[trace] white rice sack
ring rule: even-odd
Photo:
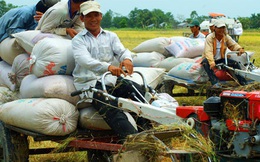
[[[12,34],[17,42],[27,53],[31,54],[32,50],[36,43],[45,38],[59,38],[64,39],[67,37],[60,36],[55,34],[47,33],[43,33],[39,30],[29,30],[21,32],[13,34]]]
[[[72,49],[71,40],[55,38],[45,38],[36,44],[33,49],[32,53],[30,57],[30,72],[38,77],[39,77],[58,74],[61,75],[71,75],[73,70],[74,70],[75,65],[75,61],[73,56]]]
[[[11,73],[9,73],[9,77],[11,81],[16,87],[16,89],[19,89],[22,79],[29,74],[29,56],[26,52],[25,54],[21,54],[17,56],[16,57],[14,60],[13,65],[12,63]]]
[[[110,126],[106,123],[102,116],[97,112],[97,110],[92,107],[88,107],[86,108],[80,109],[79,123],[79,127],[88,129],[97,130],[111,130]],[[127,112],[125,112],[125,113],[128,118],[128,119],[133,126],[137,129],[137,126],[135,121],[131,115]]]
[[[22,128],[47,135],[58,136],[63,136],[68,134],[74,131],[77,127],[79,113],[75,106],[64,100],[58,99],[35,98],[33,99],[23,99],[17,100],[0,105],[0,120],[7,124]]]
[[[201,63],[202,62],[204,58],[201,56],[197,56],[199,57],[195,57],[194,60],[196,63]]]
[[[166,69],[166,71],[169,71],[174,67],[180,64],[180,63],[187,62],[195,62],[195,60],[190,58],[176,58],[173,56],[171,57],[169,57],[160,62],[159,66],[157,67]]]
[[[71,97],[70,94],[76,90],[73,83],[73,78],[72,76],[64,75],[57,75],[47,76],[39,78],[32,74],[30,74],[25,77],[22,81],[20,88],[21,98],[56,98],[63,99],[75,105],[79,101],[79,97],[77,96]]]
[[[204,46],[205,39],[196,39],[186,38],[185,40],[181,41],[177,41],[166,47],[165,47],[168,52],[174,56],[178,58],[180,57],[185,58],[193,58],[199,56],[201,56],[204,50]]]
[[[138,67],[134,67],[134,71],[140,72],[144,77],[146,81],[146,83],[152,87],[153,88],[155,88],[158,84],[162,82],[163,78],[163,77],[165,74],[165,69],[159,68],[150,68]],[[143,85],[143,80],[141,76],[137,73],[134,73],[130,76],[123,77],[125,78],[135,82],[141,85]]]
[[[209,79],[206,72],[205,71],[203,67],[200,63],[184,62],[186,63],[182,63],[172,68],[168,73],[168,75],[181,79],[192,82],[196,82],[200,83],[201,82],[207,82]]]
[[[132,51],[136,53],[148,52],[152,52],[154,51],[165,55],[166,56],[168,55],[167,51],[165,49],[166,46],[170,45],[171,42],[170,38],[164,37],[157,37],[159,38],[155,38],[147,40],[143,42],[134,48]]]
[[[160,53],[156,52],[142,52],[144,53],[139,53],[132,55],[133,61],[134,68],[135,67],[158,67],[161,61],[165,59],[165,56]]]
[[[10,90],[15,91],[16,89],[15,85],[13,84],[9,78],[9,73],[11,73],[11,69],[12,69],[11,65],[10,65],[4,61],[0,61],[0,85],[2,85],[8,87]]]
[[[5,39],[0,43],[0,56],[2,59],[3,60],[9,64],[12,65],[13,61],[17,55],[18,55],[25,52],[23,48],[20,46],[19,45],[14,38],[9,38],[9,37]]]
[[[156,97],[157,99],[153,101],[151,105],[158,107],[164,108],[168,108],[176,111],[176,107],[180,106],[179,105],[178,101],[167,93],[158,93]]]

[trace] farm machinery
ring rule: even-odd
[[[216,144],[216,150],[219,155],[238,158],[255,158],[259,156],[259,148],[260,138],[259,125],[260,111],[257,100],[260,96],[260,92],[223,92],[218,100],[222,102],[212,103],[215,105],[208,104],[208,100],[204,102],[204,106],[173,106],[168,102],[156,102],[159,101],[157,92],[147,85],[145,79],[141,73],[138,72],[144,81],[143,85],[146,92],[144,98],[144,102],[138,102],[123,98],[118,97],[108,94],[105,88],[105,77],[111,73],[106,73],[102,76],[101,81],[103,89],[90,88],[77,91],[72,93],[72,96],[86,93],[88,91],[96,92],[110,100],[117,101],[119,109],[137,114],[137,115],[150,120],[159,125],[175,124],[195,127],[200,132],[206,136],[210,136],[212,141]],[[88,153],[88,159],[92,159],[92,161],[112,161],[111,154],[118,153],[118,151],[124,149],[124,145],[120,144],[118,137],[114,135],[112,131],[80,129],[67,136],[50,136],[17,127],[0,122],[0,157],[2,161],[28,161],[29,155],[51,153],[56,148],[44,149],[29,149],[27,138],[29,136],[33,137],[34,141],[44,141],[49,140],[60,143],[69,137],[74,137],[68,144],[66,148],[75,148],[80,151],[90,150],[95,152],[91,157]],[[201,151],[193,152],[180,150],[176,150],[165,147],[165,153],[170,157],[171,161],[176,161],[181,159],[181,161],[190,161],[188,157],[192,154],[201,154]],[[166,138],[175,137],[182,134],[182,130],[166,130],[162,132],[150,131],[144,133],[155,136],[156,141],[162,141]],[[230,100],[231,103],[238,104],[238,111],[242,111],[235,120],[224,113],[228,110],[222,103]],[[135,157],[135,155],[131,154],[117,162],[126,161],[127,158],[133,160],[129,157]],[[207,161],[212,161],[211,157],[206,157]],[[196,140],[201,143],[196,137],[192,137]],[[143,158],[143,161],[148,160]]]
[[[211,139],[215,145],[215,149],[217,153],[223,157],[232,158],[236,159],[236,161],[242,158],[242,160],[259,159],[260,155],[260,92],[258,91],[251,92],[239,91],[233,91],[227,90],[222,92],[219,96],[214,96],[210,97],[204,102],[203,106],[179,106],[176,110],[176,114],[181,117],[187,119],[188,123],[203,134]]]
[[[34,141],[51,141],[63,144],[64,140],[70,139],[68,143],[63,151],[70,151],[72,148],[77,151],[88,151],[88,161],[113,161],[113,156],[121,150],[124,150],[124,146],[115,134],[110,130],[95,130],[79,128],[74,132],[65,136],[52,136],[39,133],[23,128],[10,125],[0,121],[0,159],[5,162],[28,161],[30,155],[52,153],[57,149],[55,148],[37,148],[33,149],[29,148],[27,137],[32,137]],[[128,112],[133,112],[139,116],[150,120],[159,125],[164,125],[176,123],[178,126],[183,125],[188,126],[183,119],[177,116],[175,110],[176,106],[164,106],[168,104],[158,102],[156,103],[162,106],[156,106],[151,103],[154,101],[160,101],[156,97],[157,93],[147,85],[145,79],[141,73],[140,74],[144,81],[143,85],[146,92],[144,98],[145,102],[132,101],[132,100],[114,96],[106,92],[104,84],[105,77],[111,73],[105,73],[101,79],[103,89],[90,88],[77,91],[71,93],[72,96],[78,95],[90,91],[96,92],[110,100],[115,100],[118,104],[118,108]],[[166,138],[170,138],[177,135],[181,135],[183,131],[176,129],[178,130],[170,130],[158,131],[150,130],[146,132],[141,132],[141,134],[147,134],[153,138],[164,146],[163,140]],[[191,154],[201,154],[200,151],[190,151],[169,149],[169,148],[165,146],[165,153],[172,161],[176,161],[176,156],[178,153],[178,158],[190,159],[189,158]],[[124,162],[129,161],[136,160],[135,154],[131,154],[120,160],[114,160],[119,162],[124,161]],[[137,160],[141,162],[142,156]],[[143,159],[142,161],[147,161],[147,159]],[[128,84],[132,84],[130,80]],[[206,158],[210,160],[210,157]]]

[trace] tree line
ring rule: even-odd
[[[141,9],[135,8],[127,15],[129,16],[123,16],[110,10],[103,14],[103,18],[101,26],[104,28],[135,28],[139,29],[156,28],[176,28],[179,23],[185,22],[190,23],[193,19],[197,19],[200,23],[201,22],[208,19],[209,17],[204,15],[200,16],[201,15],[198,15],[196,11],[192,11],[189,18],[186,18],[182,15],[177,15],[177,17],[174,17],[171,12],[166,12],[166,13],[159,9],[147,10],[149,9]],[[260,13],[255,14],[255,13],[248,17],[238,17],[237,19],[242,23],[243,27],[243,29],[259,29],[260,27]],[[7,4],[4,0],[0,0],[0,17],[10,9],[18,7],[12,4]]]

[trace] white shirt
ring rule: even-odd
[[[220,53],[222,38],[221,41],[218,41],[217,39],[216,51],[216,55],[214,56],[214,60],[218,60],[221,59],[221,54]]]
[[[120,41],[118,37],[115,33],[101,29],[101,31],[96,38],[88,31],[85,29],[77,35],[72,39],[72,48],[75,61],[75,68],[73,72],[74,84],[77,90],[84,88],[95,87],[97,81],[101,79],[101,77],[104,73],[108,71],[108,68],[116,58],[121,63],[124,59],[128,59],[132,60],[131,53],[128,49],[126,49]],[[106,85],[114,85],[117,79],[116,76],[109,75],[109,77],[106,77]],[[86,95],[92,99],[94,93],[90,92]],[[87,100],[90,102],[93,100]]]
[[[203,33],[199,32],[199,34],[195,37],[194,36],[194,34],[191,34],[189,37],[189,38],[205,38],[205,35]]]

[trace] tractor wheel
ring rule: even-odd
[[[29,158],[29,147],[27,139],[27,136],[22,136],[18,133],[11,130],[7,128],[6,129],[4,125],[1,121],[0,124],[0,161],[5,162],[28,162]]]
[[[188,124],[192,126],[193,126],[194,129],[201,134],[205,136],[209,135],[208,134],[208,132],[210,128],[209,129],[210,125],[210,121],[206,122],[201,122],[198,117],[197,114],[192,114],[188,117],[187,122]]]

